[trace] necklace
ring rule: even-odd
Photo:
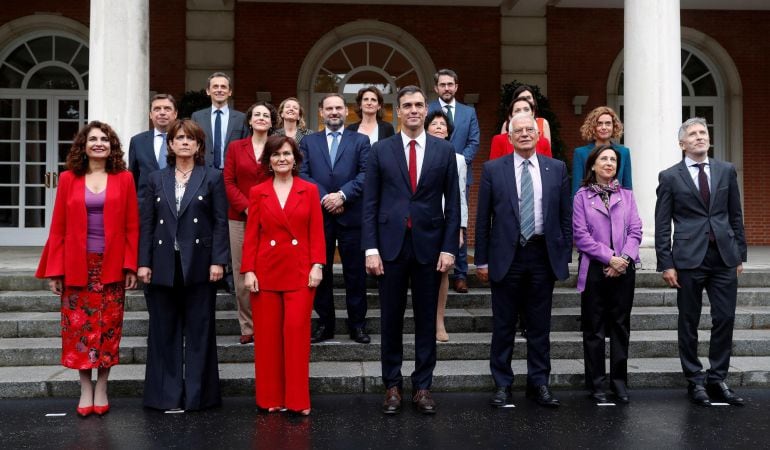
[[[176,168],[176,172],[177,172],[182,175],[183,179],[187,179],[192,171],[194,170],[192,169],[191,169],[188,171],[183,171],[178,168]]]

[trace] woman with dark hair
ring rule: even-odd
[[[255,334],[255,355],[256,403],[259,408],[274,412],[285,409],[303,415],[310,415],[309,370],[311,319],[315,289],[321,282],[326,253],[323,220],[318,190],[315,185],[298,177],[302,156],[294,139],[281,136],[271,136],[266,143],[262,158],[262,166],[271,178],[251,189],[249,211],[245,233],[241,271],[245,276],[245,285],[250,290]]]
[[[490,155],[490,160],[513,153],[513,148],[507,128],[507,124],[514,115],[521,113],[527,113],[535,117],[535,108],[533,103],[529,100],[522,97],[514,99],[509,106],[506,114],[507,119],[504,132],[493,137],[491,144]],[[550,157],[552,156],[550,140],[541,134],[536,144],[536,153]]]
[[[111,367],[118,363],[124,309],[125,289],[136,288],[137,251],[139,235],[137,199],[133,177],[126,167],[119,139],[111,127],[103,122],[91,121],[76,134],[67,157],[67,170],[60,175],[49,236],[44,248],[36,274],[37,278],[48,278],[50,290],[61,298],[62,365],[79,371],[81,393],[77,413],[84,418],[94,412],[101,416],[109,411],[107,383]],[[92,385],[92,369],[97,369],[96,385]]]
[[[238,318],[241,333],[240,344],[247,344],[253,342],[253,325],[249,295],[249,290],[245,287],[243,277],[240,270],[244,231],[248,212],[249,200],[248,196],[252,187],[266,180],[268,176],[261,166],[261,157],[268,137],[271,133],[276,120],[276,110],[270,103],[259,101],[250,107],[246,113],[247,126],[251,132],[251,136],[244,139],[234,141],[228,146],[223,173],[224,184],[229,205],[228,214],[230,243]]]
[[[631,190],[621,187],[617,179],[617,169],[622,160],[621,152],[609,145],[600,145],[588,155],[585,167],[586,175],[574,198],[573,209],[573,236],[580,255],[577,288],[581,295],[581,311],[585,368],[585,384],[592,398],[598,403],[608,402],[605,392],[606,373],[605,362],[605,335],[610,336],[610,369],[609,386],[620,402],[629,403],[627,385],[627,367],[630,330],[630,316],[633,302],[635,282],[635,263],[639,262],[639,247],[642,235],[642,225]]]
[[[621,156],[616,177],[623,188],[632,189],[631,166],[630,152],[628,148],[611,141],[620,139],[623,134],[623,124],[613,109],[607,106],[601,106],[596,108],[589,113],[580,129],[581,135],[589,144],[575,149],[573,157],[573,168],[572,191],[573,195],[577,192],[585,175],[586,159],[591,151],[597,146],[612,146]]]
[[[282,101],[279,105],[277,113],[277,127],[275,134],[282,136],[287,136],[295,139],[298,145],[304,137],[312,133],[312,131],[308,130],[304,119],[304,110],[300,104],[298,99],[294,97],[288,97]],[[276,114],[273,111],[273,118]]]
[[[449,279],[449,272],[443,272],[439,288],[436,323],[436,340],[440,342],[447,342],[449,339],[445,326],[445,310],[448,297]],[[425,122],[426,133],[442,139],[449,140],[454,127],[449,122],[447,115],[441,108],[428,113]],[[458,179],[460,191],[461,215],[461,229],[459,235],[459,245],[463,246],[463,240],[464,230],[467,229],[468,215],[468,210],[466,193],[467,171],[467,166],[463,154],[456,154],[457,167],[458,171]]]
[[[384,99],[380,90],[374,86],[369,86],[360,89],[356,97],[357,108],[356,112],[361,120],[348,126],[347,129],[367,135],[369,137],[371,146],[378,141],[394,135],[395,133],[393,126],[389,123],[382,120],[382,107]]]
[[[528,100],[532,104],[533,116],[536,120],[540,136],[549,142],[549,150],[551,141],[550,124],[546,119],[538,116],[538,104],[532,87],[528,85],[521,85],[514,90],[512,97],[515,100],[521,98]],[[501,129],[501,133],[508,133],[508,123],[511,117],[509,114]]]
[[[221,405],[217,354],[215,324],[216,283],[222,278],[225,265],[230,261],[227,214],[227,201],[221,173],[216,169],[205,166],[205,136],[201,128],[191,119],[173,122],[168,131],[167,167],[150,174],[145,200],[141,207],[141,229],[138,276],[145,285],[145,295],[149,316],[149,329],[144,394],[144,406],[164,410],[198,410]]]

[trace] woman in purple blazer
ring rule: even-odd
[[[637,210],[632,191],[621,187],[616,175],[621,162],[621,153],[610,145],[601,145],[591,151],[586,162],[585,171],[586,175],[574,198],[573,213],[573,235],[580,255],[577,288],[581,293],[581,308],[585,369],[585,382],[592,398],[598,403],[608,402],[605,390],[606,373],[605,364],[605,335],[610,334],[610,388],[621,403],[628,403],[629,399],[627,388],[627,366],[630,330],[630,315],[633,301],[635,282],[635,263],[639,262],[639,247],[642,235],[642,225]]]

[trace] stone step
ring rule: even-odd
[[[65,397],[77,398],[79,392],[78,371],[56,366],[27,366],[23,367],[0,367],[0,398]],[[337,393],[343,394],[362,393],[382,393],[384,389],[381,379],[381,367],[378,361],[363,362],[314,362],[310,364],[310,388],[312,394]],[[461,391],[490,391],[494,388],[487,359],[458,361],[438,361],[434,373],[432,389],[438,392]],[[633,389],[650,387],[663,388],[684,388],[686,385],[678,358],[631,358],[629,362],[629,386]],[[770,357],[733,357],[728,381],[733,388],[745,386],[770,387]],[[223,395],[254,395],[254,371],[252,363],[221,363],[219,367]],[[112,396],[142,396],[145,366],[141,364],[120,364],[111,369],[109,391]],[[553,360],[550,384],[554,388],[584,389],[584,369],[582,360],[576,359]],[[511,363],[514,371],[515,402],[525,402],[522,392],[525,383],[526,361],[516,359]],[[413,361],[405,361],[402,370],[406,390],[410,389],[409,375],[414,367]],[[709,367],[707,359],[701,358],[705,367]]]
[[[54,312],[60,310],[60,298],[45,290],[33,290],[31,291],[0,291],[0,312],[20,311],[29,312]],[[664,288],[636,288],[634,299],[634,307],[669,306],[676,306],[676,290]],[[491,308],[491,290],[487,288],[473,288],[466,294],[460,294],[450,291],[447,302],[447,308]],[[737,306],[770,306],[770,287],[738,288]],[[554,289],[553,308],[580,306],[580,294],[573,288],[562,287]],[[142,290],[127,291],[125,311],[146,311],[146,302]],[[217,296],[216,309],[221,310],[236,310],[234,295],[221,292]],[[369,289],[367,293],[367,302],[370,309],[376,309],[380,307],[379,295],[376,289]],[[341,288],[334,291],[335,309],[345,309],[345,294]],[[704,292],[704,304],[708,305],[708,295]],[[408,305],[411,305],[411,294],[408,298]]]
[[[57,365],[60,360],[60,338],[17,338],[0,340],[0,366]],[[374,334],[370,345],[358,344],[343,336],[311,347],[311,362],[380,361],[381,336]],[[488,358],[491,333],[452,333],[448,343],[438,343],[437,358],[441,360],[471,360]],[[656,358],[677,357],[677,331],[632,331],[629,354],[639,358]],[[770,330],[736,330],[734,334],[732,356],[770,356]],[[583,355],[582,336],[580,332],[552,332],[551,337],[551,356],[553,360],[570,359],[581,359]],[[239,363],[252,362],[254,358],[253,345],[240,345],[237,336],[220,336],[217,340],[219,361],[223,363]],[[146,362],[147,349],[145,337],[124,337],[121,342],[120,361],[124,364],[141,364]],[[407,333],[404,337],[404,354],[407,359],[414,359],[414,335]],[[526,340],[517,335],[513,358],[526,359]],[[699,355],[708,356],[709,331],[699,331]]]
[[[0,338],[56,337],[60,335],[60,324],[61,316],[59,312],[1,312],[0,317]],[[493,327],[491,308],[453,308],[446,310],[445,321],[447,329],[453,333],[482,332],[491,332]],[[632,309],[631,324],[632,331],[651,330],[676,330],[678,315],[676,307],[636,307]],[[770,329],[770,306],[741,306],[736,309],[735,329]],[[554,308],[552,312],[551,331],[580,331],[580,308],[570,307],[568,308]],[[123,336],[147,336],[149,317],[147,311],[127,311],[124,315]],[[217,334],[221,336],[241,334],[235,311],[216,311],[216,324]],[[380,333],[380,309],[370,309],[367,314],[367,330],[371,333]],[[348,334],[346,322],[347,314],[346,310],[336,310],[335,330],[339,336]],[[701,316],[700,329],[711,329],[710,307],[705,306]],[[407,308],[405,315],[404,330],[408,333],[414,332],[413,312]],[[312,320],[315,326],[317,315],[313,311]]]

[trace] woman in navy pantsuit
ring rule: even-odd
[[[151,174],[141,212],[141,220],[138,276],[145,285],[145,293],[150,319],[144,395],[144,406],[167,410],[175,409],[196,410],[221,405],[217,358],[215,324],[216,282],[222,278],[224,265],[230,260],[227,214],[227,202],[221,172],[204,166],[205,135],[198,125],[187,119],[173,123],[168,132],[168,167]]]

